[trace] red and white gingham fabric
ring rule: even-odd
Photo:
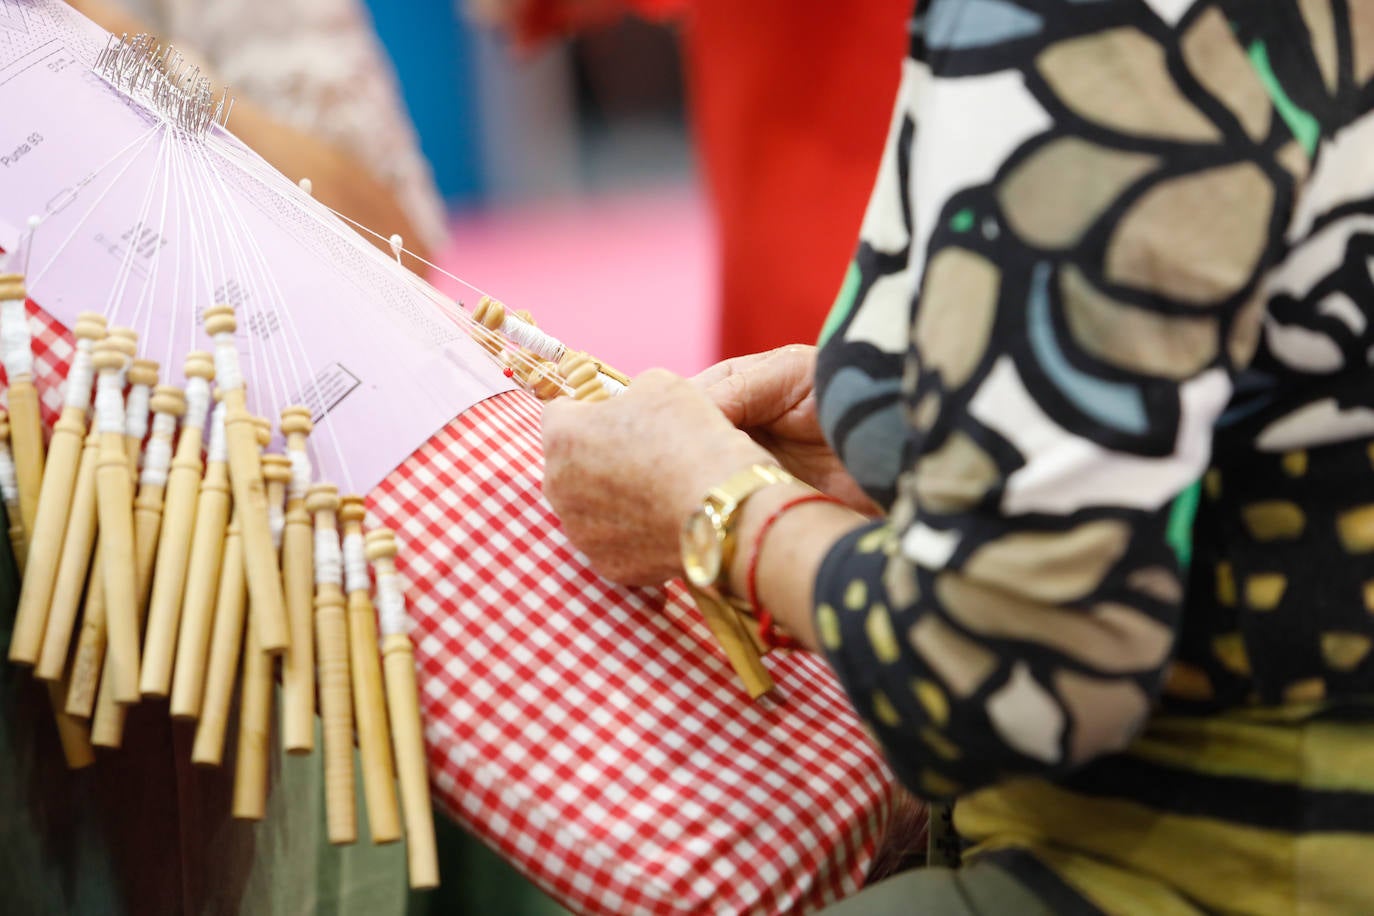
[[[540,493],[539,404],[521,392],[491,398],[456,418],[392,473],[369,497],[372,520],[396,530],[419,671],[432,783],[439,805],[567,907],[583,913],[773,913],[811,910],[858,888],[890,810],[894,782],[822,661],[801,652],[768,657],[781,698],[751,705],[683,590],[623,590],[596,577],[567,542]],[[73,349],[63,326],[32,306],[36,371],[49,424],[61,409],[60,385]]]

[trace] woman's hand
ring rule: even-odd
[[[560,398],[545,406],[542,429],[545,464],[544,494],[557,513],[571,542],[586,555],[592,568],[607,579],[630,585],[657,584],[680,574],[679,534],[682,523],[697,508],[704,493],[737,471],[756,463],[774,463],[768,452],[731,424],[699,387],[664,370],[651,370],[638,377],[626,391],[609,401],[590,404]]]
[[[826,440],[818,422],[813,384],[816,358],[816,347],[792,345],[770,351],[727,360],[702,372],[693,381],[715,402],[727,419],[769,451],[790,473],[869,516],[880,512],[845,469]]]

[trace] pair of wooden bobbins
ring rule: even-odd
[[[609,398],[610,394],[601,382],[598,364],[588,354],[580,352],[569,352],[558,362],[558,370],[565,384],[572,389],[571,396],[576,400],[591,402],[603,401]]]
[[[229,476],[235,503],[240,514],[251,613],[258,626],[257,635],[264,650],[274,655],[289,651],[290,639],[280,568],[273,541],[254,418],[247,408],[246,389],[239,367],[234,337],[237,326],[232,306],[221,304],[207,309],[204,314],[204,327],[215,343],[216,374],[226,409],[225,418]]]
[[[75,326],[76,350],[66,381],[67,389],[63,407],[50,439],[33,530],[29,532],[30,560],[22,570],[23,577],[9,651],[11,661],[35,666],[39,659],[47,627],[80,467],[83,444],[87,436],[93,374],[93,346],[106,337],[106,320],[97,313],[82,313]]]
[[[136,554],[133,518],[134,474],[126,441],[126,418],[123,389],[138,347],[135,333],[124,329],[113,329],[93,350],[93,364],[97,374],[96,406],[94,427],[97,437],[95,482],[98,538],[86,605],[86,616],[78,646],[67,703],[69,713],[91,717],[100,678],[109,678],[116,703],[136,703],[140,648],[135,574]]]
[[[353,843],[357,836],[353,735],[354,723],[347,622],[343,586],[342,554],[338,530],[339,493],[335,485],[317,482],[309,489],[305,507],[314,520],[315,570],[314,619],[320,717],[322,724],[327,829],[330,842],[337,844]]]
[[[401,838],[400,816],[396,800],[391,731],[388,719],[379,645],[377,637],[378,621],[372,598],[363,524],[366,514],[364,498],[358,495],[349,495],[340,500],[339,520],[342,524],[344,567],[347,600],[348,634],[353,701],[369,826],[374,844],[393,842]]]
[[[229,571],[227,558],[214,618],[209,665],[206,670],[205,694],[191,752],[191,762],[203,766],[219,766],[224,758],[224,737],[241,662],[243,671],[239,717],[239,759],[235,772],[234,815],[258,820],[267,809],[268,733],[271,728],[272,694],[272,660],[257,650],[258,658],[249,659],[249,634],[247,630],[247,580],[240,555],[237,575]],[[267,483],[268,505],[280,505],[286,497],[286,487],[291,478],[291,462],[281,455],[263,455],[262,476]],[[228,526],[242,538],[235,518]],[[293,643],[291,659],[300,652],[300,645]],[[251,645],[257,646],[255,633]]]
[[[196,537],[199,542],[192,547],[192,565],[188,572],[181,638],[178,643],[171,696],[171,715],[176,719],[194,720],[200,717],[205,693],[211,646],[211,637],[217,616],[226,604],[237,605],[231,614],[244,613],[236,607],[244,601],[239,591],[246,566],[247,545],[240,506],[231,502],[226,464],[218,453],[208,459],[197,512]],[[265,418],[250,417],[250,427],[254,434],[254,448],[260,451],[271,439],[271,425]]]
[[[439,885],[438,863],[424,739],[413,650],[405,625],[404,596],[394,562],[397,551],[394,533],[380,527],[367,533],[364,540],[366,557],[372,565],[377,585],[377,601],[382,639],[381,649],[392,742],[406,837],[408,870],[411,888],[430,888]]]
[[[132,509],[134,543],[132,633],[134,649],[140,649],[152,564],[157,549],[161,519],[161,487],[143,484],[139,474],[141,445],[148,428],[148,414],[154,410],[154,401],[165,410],[177,408],[176,398],[154,398],[152,392],[157,386],[159,365],[154,361],[134,359],[128,373],[130,388],[126,409],[125,446],[131,485],[138,483]],[[101,679],[91,722],[91,741],[97,746],[116,748],[121,745],[128,704],[138,699],[138,672],[134,670],[132,682],[116,680],[107,673]],[[166,445],[175,426],[175,415],[155,421],[159,433],[149,441],[155,468],[159,449]],[[133,690],[134,700],[123,699],[116,694],[120,688]]]
[[[222,567],[218,587],[202,698],[192,750],[192,763],[203,766],[219,766],[222,762],[224,745],[235,683],[245,649],[247,609],[247,585],[241,545],[242,531],[236,514],[231,517],[226,533]],[[290,472],[280,467],[281,457],[264,455],[263,471],[270,497],[284,493],[282,478]],[[256,695],[262,693],[262,685],[257,683],[250,686],[245,679],[244,704],[255,708],[270,707],[270,686],[266,700]],[[240,762],[242,768],[255,772],[266,767],[267,740],[264,727],[260,754],[251,755]],[[264,774],[261,779],[252,780],[253,784],[261,783],[265,792],[266,778]]]
[[[234,818],[260,820],[265,816],[270,767],[272,698],[274,690],[273,656],[261,639],[261,616],[255,607],[250,582],[247,544],[250,535],[243,522],[241,507],[235,502],[235,519],[238,528],[232,546],[238,563],[235,580],[226,584],[225,599],[233,605],[226,615],[247,620],[243,629],[238,744],[232,805]],[[253,417],[252,421],[254,436],[253,446],[259,467],[264,474],[267,466],[260,450],[271,438],[270,424],[264,419]],[[268,546],[275,564],[276,546],[271,534],[269,512],[267,528]],[[227,660],[217,665],[222,677],[230,677],[233,667]],[[262,508],[268,507],[267,481],[264,477]],[[228,686],[215,685],[216,695],[231,693]],[[224,652],[233,647],[227,639]]]
[[[191,761],[202,766],[218,766],[223,759],[225,730],[234,692],[234,681],[241,661],[243,673],[239,707],[239,754],[234,777],[234,816],[259,821],[267,810],[267,789],[272,708],[272,661],[260,648],[247,617],[247,579],[240,555],[239,574],[221,580],[220,602],[214,615],[213,649],[206,675],[205,697],[191,752]],[[268,506],[283,505],[291,478],[291,462],[285,455],[263,455],[262,476],[267,483]],[[296,659],[302,648],[293,639],[290,658]]]

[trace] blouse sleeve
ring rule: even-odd
[[[1261,61],[1246,52],[1215,4],[1124,2],[1014,4],[1005,0],[935,0],[916,22],[890,140],[853,265],[828,329],[818,375],[823,421],[836,449],[858,477],[891,460],[889,517],[838,542],[817,574],[815,620],[828,658],[905,783],[923,796],[943,799],[1016,775],[1055,775],[1129,742],[1145,718],[1175,642],[1195,485],[1209,464],[1213,428],[1256,345],[1264,302],[1259,281],[1282,247],[1284,225],[1311,151],[1274,103]],[[878,435],[885,409],[899,435]]]

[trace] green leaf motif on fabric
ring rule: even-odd
[[[1196,482],[1177,497],[1172,504],[1166,530],[1166,541],[1175,553],[1180,569],[1186,574],[1190,566],[1193,540],[1193,526],[1200,501],[1201,483]]]
[[[1267,48],[1262,41],[1255,41],[1249,47],[1248,56],[1279,113],[1309,157],[1315,152],[1320,136],[1320,126],[1315,117],[1295,103],[1282,86],[1272,67]]]
[[[818,344],[823,346],[848,317],[853,309],[861,280],[861,273],[857,263],[851,261],[840,290],[832,308],[823,325]]]

